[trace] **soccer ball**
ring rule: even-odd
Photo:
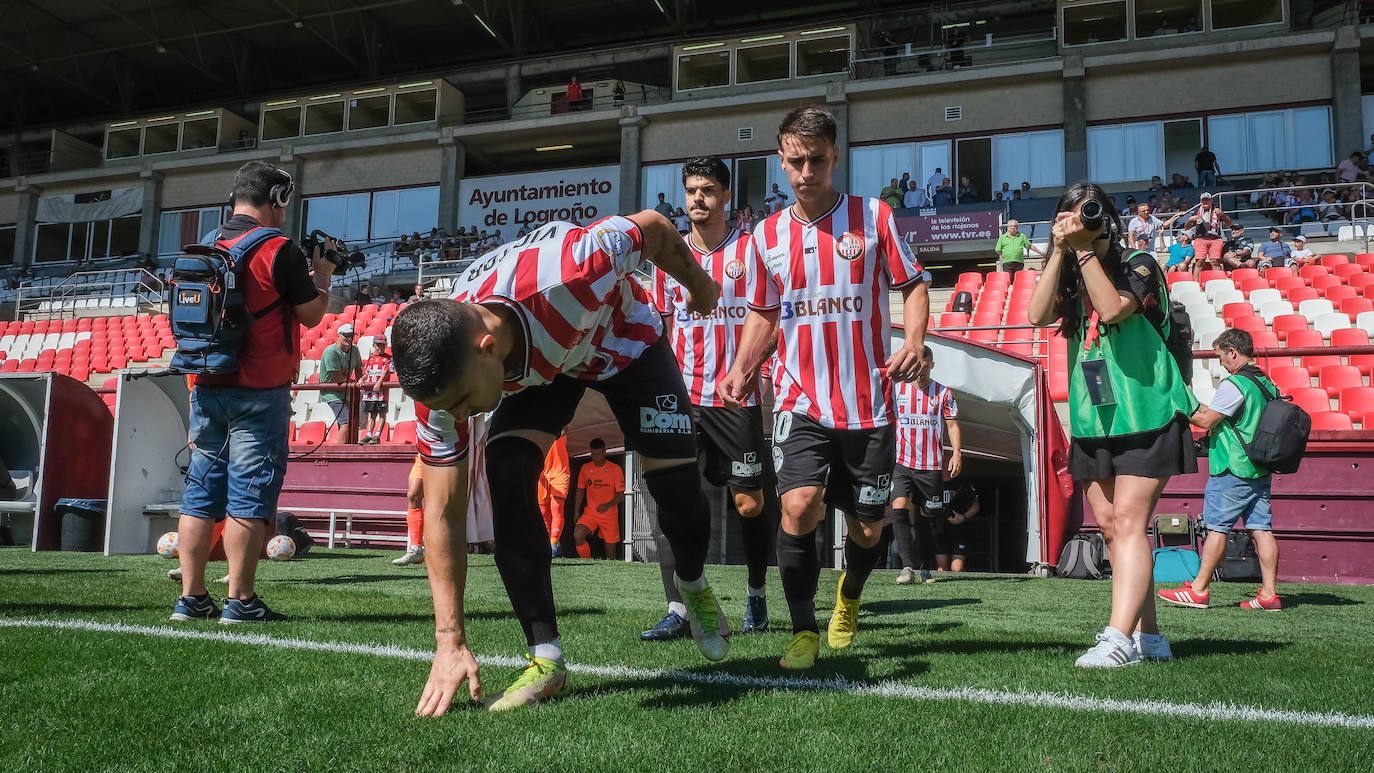
[[[174,531],[163,534],[159,539],[157,543],[157,550],[158,554],[167,559],[174,559],[178,558],[178,552],[179,542],[178,533]]]
[[[283,561],[292,559],[295,555],[296,549],[295,543],[289,536],[283,535],[278,535],[269,540],[266,549],[267,554],[270,559]]]

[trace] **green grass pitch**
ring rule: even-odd
[[[748,683],[747,676],[797,678],[776,666],[789,626],[775,569],[769,577],[773,634],[736,635],[727,661],[708,665],[688,640],[654,645],[637,639],[664,611],[656,566],[559,559],[552,570],[569,663],[599,668],[572,674],[567,695],[538,709],[494,715],[468,705],[439,720],[412,716],[429,665],[422,660],[368,652],[303,651],[248,642],[171,638],[146,633],[34,627],[31,621],[75,621],[432,651],[433,625],[423,567],[392,568],[393,552],[318,549],[305,559],[261,566],[258,590],[271,605],[293,617],[288,623],[250,627],[167,623],[178,588],[164,576],[173,563],[154,556],[110,557],[6,548],[0,559],[0,771],[189,770],[663,770],[686,771],[925,770],[1370,771],[1374,766],[1374,643],[1370,637],[1374,587],[1280,586],[1288,609],[1278,614],[1243,611],[1234,606],[1254,591],[1252,585],[1216,584],[1210,611],[1162,607],[1159,617],[1179,659],[1112,671],[1083,671],[1071,665],[1106,621],[1110,584],[1010,576],[943,576],[935,585],[895,586],[893,572],[875,572],[866,591],[857,644],[841,654],[822,646],[821,659],[802,684]],[[469,641],[478,657],[510,659],[525,649],[491,558],[473,557],[467,595]],[[742,567],[707,567],[735,627],[743,610]],[[833,601],[838,572],[825,571],[819,593],[822,627]],[[504,665],[483,665],[487,691],[501,688],[513,671]],[[1298,712],[1341,713],[1344,725],[1324,724]],[[1011,706],[988,702],[1006,695],[1021,696]],[[1272,713],[1241,718],[1246,707]],[[1109,711],[1101,699],[1122,701]]]

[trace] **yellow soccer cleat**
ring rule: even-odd
[[[819,636],[817,632],[809,631],[801,631],[794,634],[785,651],[783,656],[780,660],[780,665],[786,669],[799,670],[811,668],[815,665],[819,651]]]
[[[842,573],[837,591],[835,607],[828,626],[828,643],[831,649],[845,649],[852,645],[856,634],[859,612],[860,598],[849,599],[844,596],[841,589],[846,575]]]
[[[567,670],[566,665],[544,658],[526,656],[529,663],[508,687],[489,702],[488,709],[494,712],[535,705],[560,694],[566,686]]]

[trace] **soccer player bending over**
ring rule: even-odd
[[[707,312],[715,307],[720,288],[699,267],[671,223],[657,212],[647,211],[627,217],[611,216],[586,227],[552,222],[475,260],[456,283],[450,299],[419,301],[402,310],[393,324],[393,346],[400,385],[417,403],[417,443],[424,465],[425,560],[435,606],[437,653],[416,713],[442,715],[465,680],[474,699],[481,698],[478,668],[465,639],[462,602],[466,568],[465,521],[469,415],[491,410],[485,453],[497,549],[496,564],[529,646],[529,664],[489,708],[499,710],[537,703],[562,691],[567,675],[555,617],[548,538],[537,500],[537,484],[549,447],[572,418],[586,387],[606,397],[629,446],[640,454],[647,488],[658,506],[660,523],[677,559],[677,578],[696,645],[709,660],[721,660],[728,651],[729,628],[703,573],[710,524],[697,476],[695,432],[682,379],[648,292],[629,276],[647,257],[690,290],[689,309]]]
[[[821,107],[803,106],[787,114],[778,129],[779,155],[797,202],[765,220],[754,232],[755,265],[748,270],[749,311],[736,358],[722,387],[737,404],[752,395],[760,365],[777,337],[779,368],[774,371],[775,411],[773,456],[782,508],[777,544],[779,570],[795,633],[780,662],[784,668],[810,668],[820,653],[814,601],[820,569],[814,534],[828,505],[846,514],[848,530],[844,551],[847,570],[841,577],[827,638],[831,649],[849,648],[856,635],[860,596],[864,583],[881,556],[882,521],[890,496],[895,452],[893,382],[915,379],[921,361],[928,310],[927,275],[899,236],[890,207],[875,199],[838,194],[830,182],[837,160],[835,119]],[[889,288],[903,292],[905,332],[904,345],[890,354]]]

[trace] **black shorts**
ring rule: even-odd
[[[603,381],[583,381],[561,374],[548,384],[530,387],[502,399],[492,415],[487,437],[493,438],[511,431],[525,429],[541,431],[556,436],[571,422],[585,389],[590,388],[604,395],[625,438],[627,448],[652,459],[696,459],[698,452],[690,401],[674,353],[662,337],[625,369]]]
[[[919,515],[932,518],[942,515],[945,510],[943,477],[941,470],[919,470],[900,465],[894,467],[892,500],[907,499],[909,504],[915,504]]]
[[[1178,413],[1171,422],[1158,430],[1126,436],[1099,438],[1075,438],[1071,440],[1069,471],[1073,479],[1079,481],[1105,480],[1120,475],[1127,475],[1159,479],[1198,471],[1189,421],[1182,413]]]
[[[824,503],[864,522],[881,522],[890,501],[895,451],[895,431],[892,425],[869,429],[846,430],[828,428],[802,413],[780,412],[775,415],[773,438],[773,456],[779,494],[804,486],[821,486],[825,488]]]
[[[693,417],[697,427],[699,449],[704,465],[704,475],[709,482],[717,486],[727,486],[734,492],[749,492],[761,490],[763,486],[763,462],[770,457],[763,435],[762,407],[756,406],[741,409],[693,406]]]
[[[967,555],[968,545],[968,523],[953,524],[945,522],[944,533],[949,554],[956,556],[963,557]]]
[[[361,413],[365,416],[378,416],[384,414],[386,410],[387,404],[386,400],[365,400],[360,402]]]

